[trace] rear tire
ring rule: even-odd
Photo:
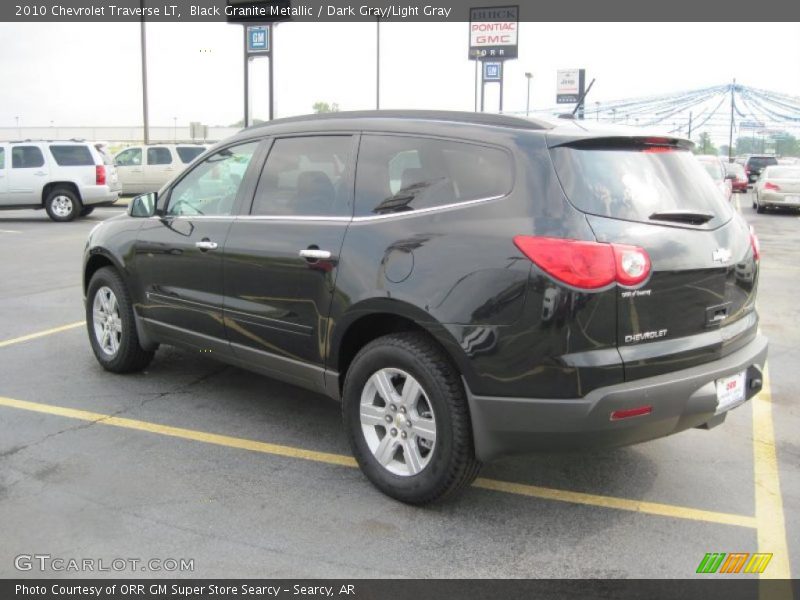
[[[85,217],[89,215],[93,212],[95,207],[84,207],[80,212],[80,217]]]
[[[69,188],[59,187],[50,192],[45,201],[45,208],[50,219],[56,222],[68,222],[73,220],[82,212],[82,205],[77,193]]]
[[[433,502],[454,494],[470,484],[476,478],[481,466],[474,453],[471,424],[465,392],[460,376],[447,357],[426,335],[419,333],[399,333],[381,337],[367,344],[354,359],[347,373],[343,393],[343,419],[353,453],[361,469],[374,486],[386,494],[400,501],[418,505]]]
[[[86,305],[86,322],[91,345],[97,360],[104,369],[116,373],[127,373],[140,371],[148,365],[154,356],[154,352],[143,349],[140,344],[134,318],[133,309],[128,291],[119,273],[112,267],[103,267],[94,274],[88,287]]]

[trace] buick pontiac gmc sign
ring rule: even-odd
[[[469,59],[489,59],[500,60],[517,58],[518,48],[518,6],[507,6],[503,7],[470,8],[470,34]]]

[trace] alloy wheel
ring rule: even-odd
[[[360,406],[360,421],[365,441],[376,460],[388,471],[398,476],[411,476],[420,473],[429,463],[433,455],[437,436],[436,421],[432,405],[420,383],[408,373],[399,369],[383,368],[374,373],[367,381],[362,391]]]
[[[101,286],[95,294],[93,304],[93,324],[96,341],[104,353],[109,356],[115,356],[119,349],[122,337],[122,324],[117,299],[113,291],[108,286]]]

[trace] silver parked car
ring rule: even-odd
[[[157,191],[165,184],[179,174],[196,158],[207,150],[207,146],[198,144],[159,144],[147,146],[135,146],[127,148],[115,155],[115,161],[122,187],[123,194],[137,194]]]
[[[770,207],[788,207],[800,209],[800,167],[794,166],[769,166],[763,170],[755,185],[755,197],[752,205],[760,214]]]
[[[63,222],[90,214],[96,206],[111,205],[119,198],[120,186],[115,167],[94,143],[81,140],[47,141],[24,140],[0,143],[0,209],[45,209],[51,220]]]

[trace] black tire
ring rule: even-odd
[[[767,208],[759,203],[757,203],[756,209],[757,213],[761,214],[765,213],[766,209]]]
[[[86,316],[87,330],[93,351],[98,361],[103,368],[114,373],[127,373],[141,371],[151,362],[155,352],[143,349],[140,344],[134,318],[132,305],[128,291],[118,272],[112,267],[103,267],[94,274],[88,286],[86,305]],[[113,293],[117,302],[121,334],[116,351],[111,355],[103,350],[95,332],[94,315],[94,305],[96,294],[103,288],[109,288]]]
[[[384,336],[369,343],[358,353],[347,372],[343,393],[343,419],[353,453],[362,471],[375,487],[391,497],[406,503],[419,505],[437,501],[454,494],[470,484],[477,476],[482,464],[475,458],[470,417],[464,389],[458,371],[435,343],[424,334],[408,332]],[[360,412],[362,391],[373,374],[384,368],[399,369],[415,378],[422,388],[435,416],[436,440],[426,466],[416,474],[399,475],[391,472],[377,460],[370,449],[361,426]]]
[[[85,217],[89,215],[94,211],[95,207],[90,206],[88,207],[83,207],[81,211],[80,210],[80,215],[81,217]]]
[[[50,192],[45,200],[45,208],[47,213],[51,220],[58,222],[68,222],[77,218],[83,209],[82,204],[78,195],[74,190],[64,187],[57,187]]]

